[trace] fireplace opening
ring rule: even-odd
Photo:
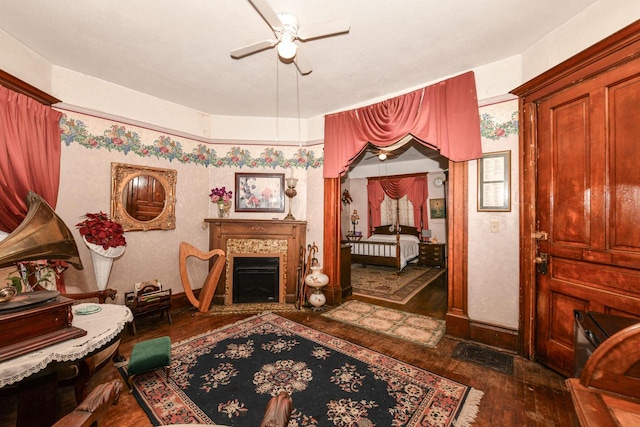
[[[279,281],[280,277],[279,270],[279,257],[234,257],[233,262],[233,303],[268,302],[278,302]]]

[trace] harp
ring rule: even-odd
[[[192,305],[202,313],[209,311],[210,305],[219,280],[226,263],[226,256],[223,250],[219,249],[215,249],[207,252],[202,251],[186,242],[181,242],[179,252],[179,264],[181,280],[186,296]],[[217,256],[212,265],[200,291],[198,298],[195,295],[189,277],[187,266],[187,259],[192,256],[204,261],[208,261]]]

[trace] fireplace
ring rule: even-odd
[[[233,303],[270,302],[279,302],[280,266],[280,257],[275,257],[261,256],[257,257],[249,256],[235,256],[233,262]]]
[[[234,260],[246,257],[264,257],[279,258],[279,274],[277,298],[274,302],[279,304],[292,303],[296,302],[300,270],[305,246],[306,230],[306,222],[302,221],[276,220],[251,220],[219,218],[205,220],[209,225],[210,249],[222,249],[227,257],[226,268],[220,279],[214,295],[214,304],[234,305]]]

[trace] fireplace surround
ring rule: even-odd
[[[277,258],[279,269],[278,297],[276,303],[295,303],[296,289],[300,279],[303,253],[306,242],[306,222],[293,220],[251,220],[224,218],[211,218],[204,221],[209,225],[209,249],[222,249],[227,257],[226,271],[222,274],[214,295],[213,304],[234,305],[234,264],[238,258],[253,257],[260,257]]]

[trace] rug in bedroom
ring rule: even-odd
[[[433,348],[437,345],[446,332],[446,321],[425,316],[414,314],[370,304],[356,300],[350,300],[323,314],[323,316],[346,323],[407,341]]]
[[[351,269],[351,275],[352,293],[355,294],[399,304],[405,304],[414,296],[444,273],[445,269],[428,268],[415,266],[410,264],[403,269],[398,276],[394,267],[371,266],[371,265],[364,267],[360,264],[352,264]]]
[[[292,395],[294,411],[289,425],[302,426],[420,426],[443,425],[469,426],[476,417],[483,392],[344,340],[310,328],[272,313],[264,313],[172,345],[171,377],[166,377],[163,368],[133,377],[134,394],[154,425],[213,422],[229,426],[258,426],[269,398],[284,389]]]

